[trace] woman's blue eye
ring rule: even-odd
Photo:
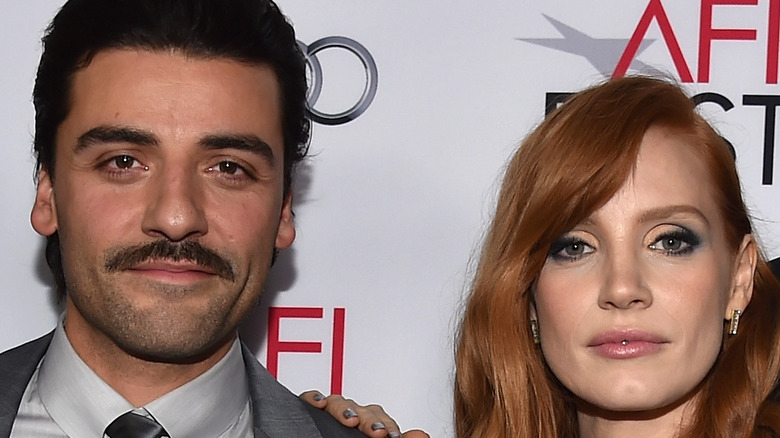
[[[660,241],[661,245],[665,250],[670,251],[679,251],[683,246],[687,244],[681,240],[676,238],[667,238]]]
[[[657,250],[669,255],[684,255],[693,251],[699,246],[701,239],[694,233],[686,229],[680,229],[675,231],[669,232],[662,235],[654,242],[650,246],[651,249]]]
[[[547,256],[557,261],[575,261],[594,251],[592,247],[580,239],[572,237],[564,237],[555,242],[551,247]]]
[[[584,250],[584,246],[581,242],[577,242],[568,245],[561,250],[570,256],[577,256],[583,254]]]

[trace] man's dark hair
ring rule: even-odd
[[[43,50],[34,89],[35,123],[34,151],[37,159],[36,173],[45,168],[53,179],[55,164],[55,141],[58,128],[68,114],[72,79],[75,73],[88,66],[96,54],[107,49],[140,49],[154,51],[172,51],[199,58],[227,58],[248,63],[269,65],[275,73],[280,86],[282,125],[284,140],[284,194],[289,193],[294,165],[306,155],[309,137],[310,123],[306,114],[306,79],[305,60],[297,44],[293,28],[271,0],[70,0],[60,10],[50,24],[43,38]],[[58,237],[57,232],[47,238],[46,258],[59,290],[63,292],[65,287]]]

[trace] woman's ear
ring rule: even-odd
[[[58,228],[57,218],[52,179],[48,169],[42,168],[38,175],[38,182],[35,200],[31,213],[31,223],[36,232],[44,236],[49,236],[55,233]]]
[[[732,285],[724,319],[731,319],[733,310],[744,311],[751,299],[753,290],[755,270],[757,265],[758,253],[757,247],[752,235],[745,235],[739,249],[734,261],[732,280]]]

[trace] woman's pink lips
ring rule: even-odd
[[[627,330],[611,330],[600,334],[593,338],[588,346],[598,354],[606,358],[613,359],[626,359],[639,357],[655,353],[668,343],[668,340],[658,335],[640,330],[629,329]]]

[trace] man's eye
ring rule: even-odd
[[[223,161],[216,166],[216,170],[220,172],[233,175],[234,174],[241,170],[241,167],[237,164],[233,162],[229,161]]]
[[[110,161],[119,169],[129,169],[133,167],[137,163],[136,159],[130,156],[126,155],[123,155],[115,157]]]
[[[234,161],[224,160],[208,168],[207,172],[212,173],[226,182],[233,183],[246,183],[250,181],[256,181],[257,179],[255,175],[244,166]]]

